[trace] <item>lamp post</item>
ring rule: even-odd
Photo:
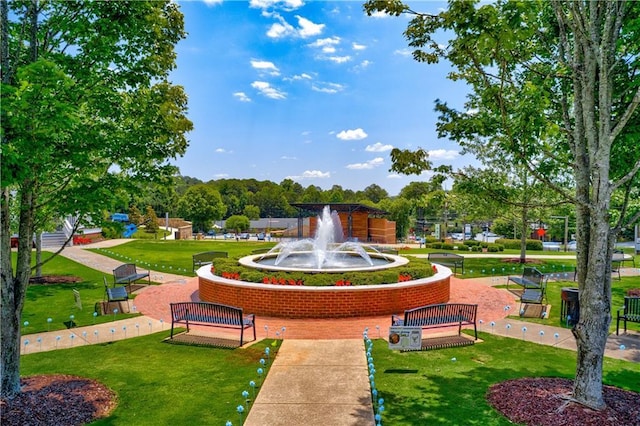
[[[568,221],[569,217],[567,216],[551,216],[551,218],[560,219],[564,219],[564,251],[567,252],[568,250]]]

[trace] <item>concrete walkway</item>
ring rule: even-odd
[[[294,320],[278,318],[256,318],[258,339],[275,337],[276,330],[281,330],[283,342],[244,424],[251,426],[264,426],[325,424],[336,426],[374,425],[367,364],[362,333],[367,327],[372,338],[388,336],[389,316],[378,317],[325,320]],[[117,340],[153,333],[170,327],[170,317],[166,317],[169,301],[197,300],[197,279],[151,271],[152,280],[163,285],[146,287],[135,297],[138,310],[145,316],[98,325],[23,337],[23,354]],[[463,280],[452,277],[452,301],[463,303],[479,303],[479,331],[575,350],[575,340],[569,329],[530,323],[507,317],[506,305],[516,306],[512,293],[492,287],[502,283],[500,277]],[[609,335],[605,356],[640,362],[640,333],[631,332],[623,336]],[[71,247],[63,251],[64,256],[109,274],[120,262],[86,250],[82,247]],[[129,240],[112,240],[89,246],[93,248],[120,244]]]
[[[244,424],[246,426],[332,425],[341,426],[374,425],[374,419],[367,365],[363,339],[356,340],[287,340],[283,342]]]

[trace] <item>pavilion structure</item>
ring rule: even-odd
[[[351,203],[293,203],[290,205],[298,209],[298,238],[310,238],[314,236],[317,226],[318,218],[324,207],[328,205],[332,211],[336,211],[342,224],[343,234],[347,240],[379,244],[392,244],[396,242],[396,226],[395,221],[390,221],[383,217],[389,214],[379,209],[361,204]],[[308,217],[308,225],[305,229],[304,219]]]

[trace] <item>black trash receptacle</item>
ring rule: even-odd
[[[566,287],[561,289],[561,321],[564,322],[566,321],[567,325],[573,326],[578,322],[579,318],[579,297],[578,288]]]

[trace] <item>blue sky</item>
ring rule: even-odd
[[[340,184],[344,189],[361,190],[374,183],[395,195],[410,182],[429,179],[430,175],[406,176],[390,173],[390,152],[392,148],[429,150],[433,165],[449,164],[456,168],[475,162],[472,157],[459,155],[460,147],[453,142],[436,138],[434,100],[441,99],[456,107],[462,108],[466,91],[464,83],[447,81],[448,64],[427,65],[415,62],[403,36],[408,17],[367,17],[358,1],[253,0],[248,1],[179,1],[188,37],[177,45],[177,68],[171,75],[173,83],[184,86],[189,98],[189,116],[195,128],[188,136],[190,145],[185,156],[175,162],[182,174],[206,181],[224,178],[252,178],[279,183],[289,177],[306,187],[311,184],[327,189]],[[445,2],[408,2],[415,10],[437,13]]]

